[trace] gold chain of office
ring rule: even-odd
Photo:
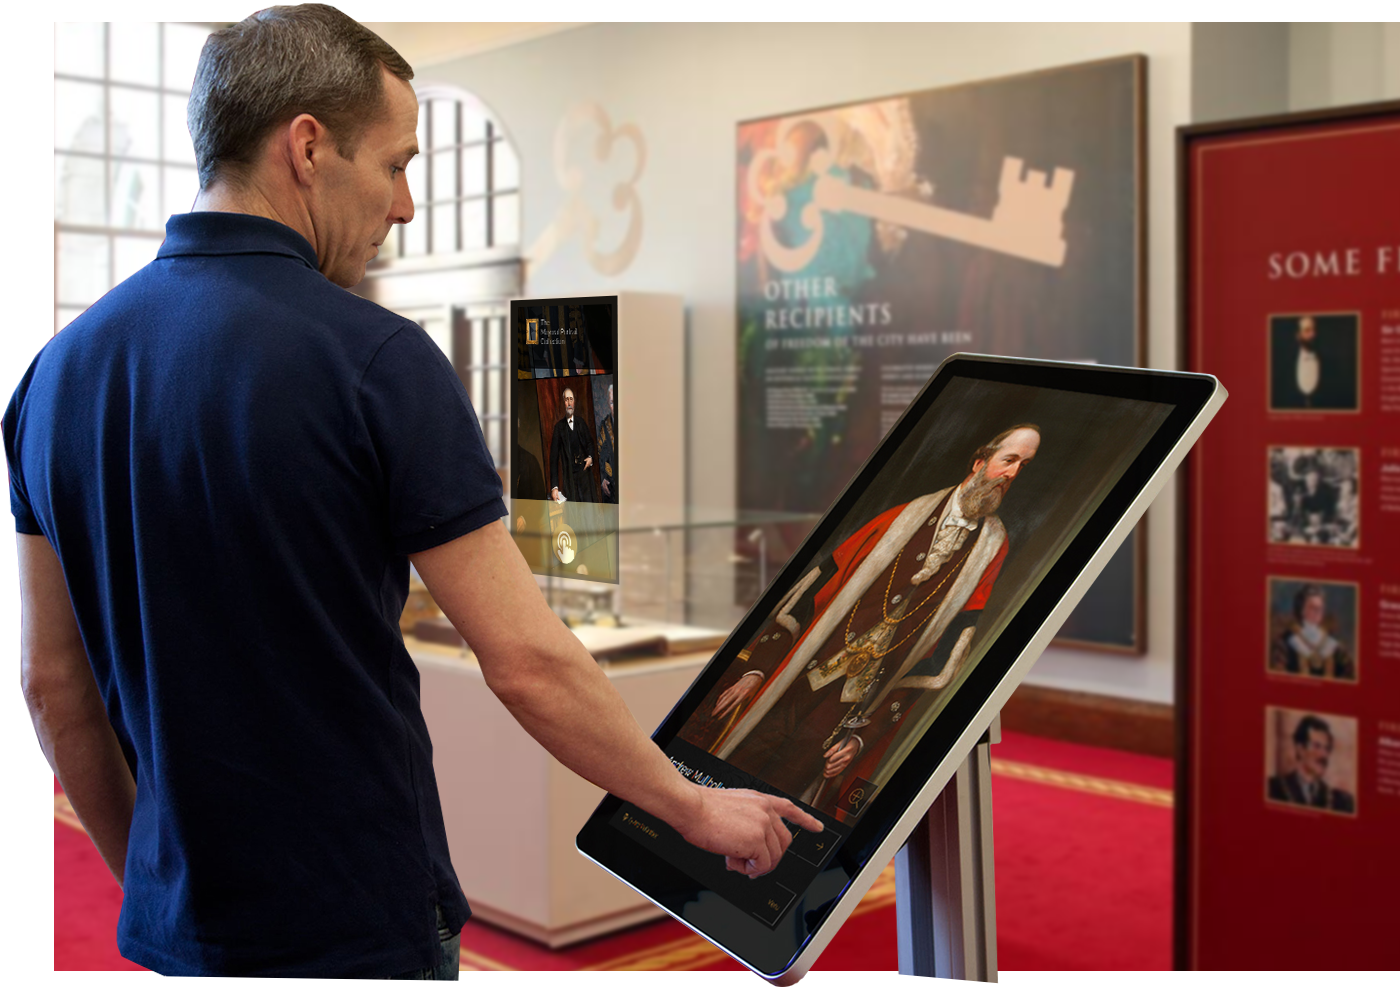
[[[971,552],[970,546],[955,562],[950,563],[942,580],[910,613],[896,618],[890,616],[888,609],[889,596],[903,549],[897,556],[892,568],[882,604],[883,625],[895,625],[916,613],[936,595],[959,570],[958,568]],[[893,645],[878,653],[862,649],[848,662],[846,668],[848,675],[859,678],[870,664],[883,658],[908,641],[920,630],[921,625],[913,624],[909,634]],[[855,702],[823,743],[823,751],[829,749],[843,730],[854,731],[856,725],[851,721],[866,702],[863,697]],[[848,652],[851,646],[850,627],[862,601],[858,600],[848,617],[844,638]],[[882,664],[872,676],[870,682],[878,679],[884,669]]]
[[[958,570],[957,568],[970,553],[970,547],[956,562],[949,565],[943,578],[934,589],[909,612],[897,618],[891,617],[889,611],[889,598],[893,583],[903,551],[899,552],[893,565],[881,605],[883,623],[890,625],[898,624],[917,613],[941,590]],[[911,625],[911,631],[897,642],[879,652],[862,649],[847,663],[846,672],[853,676],[860,676],[871,662],[879,660],[897,649],[910,640],[919,630],[919,625]],[[849,615],[845,626],[844,639],[847,650],[852,647],[851,626],[862,602],[863,596],[856,603]]]

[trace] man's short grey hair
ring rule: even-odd
[[[322,4],[271,7],[210,35],[198,62],[186,119],[194,145],[201,189],[219,179],[242,180],[272,132],[304,112],[311,115],[326,127],[340,155],[351,160],[367,128],[382,119],[385,109],[382,67],[404,82],[413,79],[413,69],[387,42],[334,7]]]

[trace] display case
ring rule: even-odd
[[[535,743],[488,690],[474,655],[461,639],[428,640],[442,628],[418,589],[412,631],[404,639],[420,671],[422,708],[433,740],[437,779],[454,867],[477,918],[556,948],[661,916],[663,912],[577,853],[573,838],[604,792],[571,772]],[[537,577],[546,599],[600,662],[636,720],[647,732],[658,725],[769,582],[770,551],[797,543],[820,516],[809,514],[738,513],[689,508],[684,521],[620,528],[623,568],[617,586],[549,576]]]

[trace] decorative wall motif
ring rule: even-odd
[[[527,256],[532,266],[542,265],[569,241],[577,239],[590,266],[601,275],[614,276],[626,270],[635,258],[643,237],[644,223],[642,203],[636,187],[646,168],[647,144],[639,127],[630,123],[614,126],[607,112],[595,103],[575,105],[566,113],[555,132],[554,157],[555,177],[567,198],[550,224],[529,248]],[[604,203],[590,202],[585,182],[591,171],[630,166],[622,179],[613,185]],[[604,244],[602,229],[611,214],[625,219],[625,232],[615,245]],[[581,162],[574,156],[581,141],[589,150]]]

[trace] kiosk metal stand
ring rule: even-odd
[[[1000,720],[998,715],[896,855],[896,900],[899,973],[907,975],[994,982],[997,976],[992,811],[989,745],[1000,741]]]

